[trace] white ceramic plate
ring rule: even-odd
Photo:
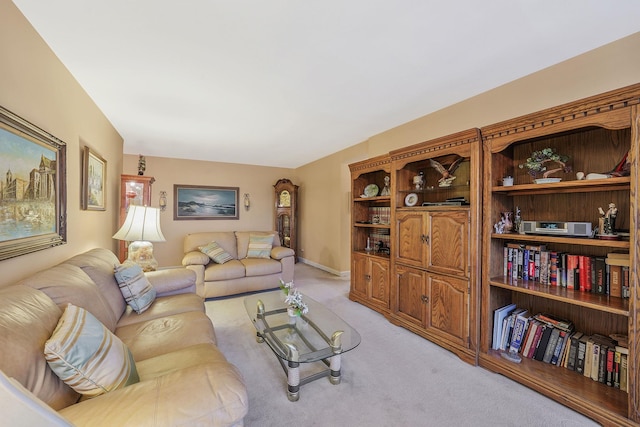
[[[414,206],[416,205],[418,201],[418,197],[416,193],[409,193],[405,198],[405,205],[408,206]]]
[[[378,195],[379,187],[375,184],[370,184],[365,187],[364,192],[364,196],[369,197],[374,197]]]

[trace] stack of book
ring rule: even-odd
[[[543,313],[532,315],[526,310],[511,304],[494,310],[493,349],[522,357],[565,368],[612,387],[627,391],[628,377],[628,344],[626,336],[618,335],[605,336],[599,334],[587,335],[575,330],[573,323],[549,314]]]
[[[548,250],[544,244],[533,244],[507,243],[504,248],[503,275],[511,279],[517,279],[537,282],[543,285],[557,286],[580,291],[625,298],[629,298],[629,272],[630,260],[629,253],[610,253],[605,257],[572,254]]]

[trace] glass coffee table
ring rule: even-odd
[[[337,385],[341,380],[341,354],[357,347],[361,339],[359,333],[326,307],[305,295],[303,299],[310,309],[306,315],[296,316],[288,316],[287,306],[284,302],[284,293],[280,290],[251,295],[245,298],[244,303],[248,314],[257,330],[257,342],[266,342],[277,357],[287,377],[288,387],[287,394],[290,401],[298,401],[300,386],[319,378],[327,376],[332,384]],[[323,362],[327,368],[300,379],[300,363]]]

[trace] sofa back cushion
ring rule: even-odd
[[[250,235],[258,236],[262,236],[273,235],[273,240],[272,247],[281,246],[278,235],[277,231],[236,231],[235,233],[237,241],[237,259],[243,259],[247,257],[250,240]]]
[[[223,249],[235,259],[238,259],[238,252],[237,248],[236,237],[233,231],[227,232],[207,232],[188,234],[184,240],[184,253],[195,251],[199,251],[199,246],[204,246],[214,241]]]
[[[81,268],[92,280],[97,286],[113,312],[115,318],[120,319],[126,308],[126,303],[120,291],[118,284],[114,275],[114,267],[120,264],[119,260],[112,251],[102,248],[95,248],[66,260],[64,264],[71,264]]]
[[[19,284],[41,290],[55,302],[61,310],[65,309],[68,302],[83,308],[91,313],[104,325],[111,331],[114,331],[118,320],[115,316],[107,301],[101,293],[98,287],[81,268],[67,263],[63,263],[35,274],[23,280]],[[120,293],[120,298],[124,299]]]
[[[14,378],[37,397],[56,410],[64,408],[74,403],[79,399],[80,395],[60,380],[47,364],[44,354],[44,344],[54,330],[62,313],[61,309],[48,297],[42,292],[29,287],[15,285],[0,289],[0,325],[0,369],[9,377]]]

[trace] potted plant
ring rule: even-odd
[[[545,148],[541,150],[533,152],[524,164],[518,165],[521,169],[525,167],[529,169],[529,173],[533,178],[535,183],[558,182],[562,178],[552,178],[550,175],[561,170],[566,173],[571,172],[572,167],[566,163],[570,157],[556,153],[553,148]],[[555,164],[559,167],[550,168],[550,164]],[[540,174],[542,174],[542,179],[534,179]]]
[[[280,287],[283,291],[285,295],[285,303],[289,305],[287,311],[290,316],[300,316],[308,313],[308,306],[303,301],[303,296],[295,286],[293,282],[286,283],[282,280],[280,280]]]

